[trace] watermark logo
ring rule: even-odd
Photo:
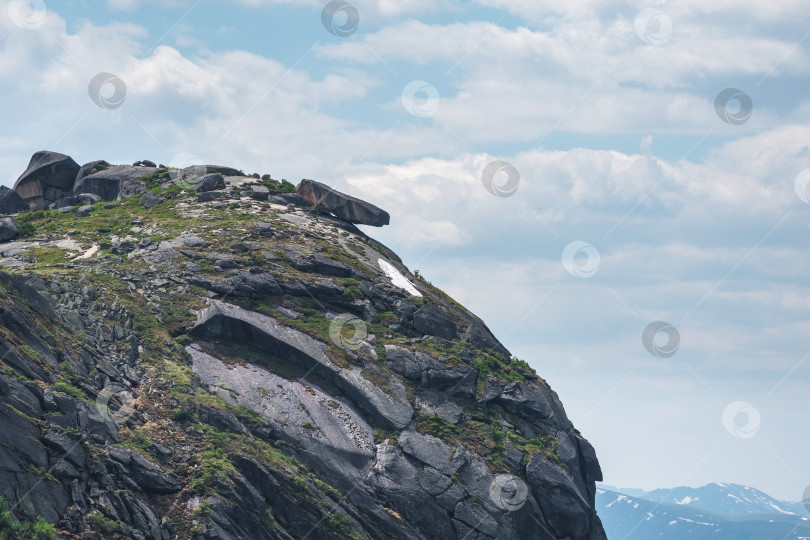
[[[516,476],[509,474],[498,474],[490,484],[489,493],[492,501],[499,509],[509,512],[516,511],[523,507],[528,497],[528,487],[521,479]]]
[[[497,197],[509,197],[515,194],[520,182],[520,174],[512,165],[504,161],[497,160],[490,163],[483,169],[481,177],[482,182],[486,190],[491,194]]]
[[[202,158],[194,154],[188,153],[180,153],[173,157],[169,163],[169,167],[173,169],[169,172],[169,176],[174,183],[186,190],[192,189],[195,185],[195,179],[207,174],[207,170],[206,165]],[[192,168],[191,171],[187,171],[183,173],[184,169]]]
[[[601,259],[598,251],[595,247],[588,243],[583,241],[574,241],[567,245],[563,251],[562,256],[562,263],[565,269],[573,276],[585,279],[593,276],[598,271]]]
[[[810,192],[808,192],[808,188],[810,185],[810,169],[805,169],[798,174],[795,180],[794,188],[797,195],[804,203],[810,204]]]
[[[724,410],[722,416],[722,422],[724,427],[728,433],[735,437],[745,439],[751,438],[755,436],[760,426],[761,417],[759,411],[752,405],[746,402],[740,401],[736,401],[729,404]]]
[[[103,72],[96,75],[90,82],[88,88],[88,92],[91,99],[98,107],[105,109],[112,110],[117,109],[122,106],[126,98],[127,88],[123,80],[115,74]]]
[[[126,422],[136,411],[134,407],[134,398],[130,390],[117,385],[110,385],[98,393],[96,400],[96,406],[100,413],[108,420],[120,426]]]
[[[425,81],[415,80],[407,84],[404,88],[401,95],[401,102],[406,111],[412,115],[425,118],[433,116],[438,109],[441,99],[438,90],[431,84]]]
[[[356,8],[347,2],[342,0],[334,0],[326,5],[322,11],[321,16],[322,23],[325,29],[332,34],[338,37],[348,37],[355,33],[359,25],[359,14]]]
[[[47,10],[46,6],[43,0],[12,0],[8,6],[8,13],[11,20],[18,27],[28,30],[36,29],[42,26],[46,20]]]
[[[642,342],[646,350],[652,355],[661,358],[669,358],[675,355],[679,349],[680,341],[680,335],[677,329],[670,324],[662,321],[655,321],[646,326],[642,334]],[[666,341],[661,343],[661,336],[666,336]]]
[[[719,93],[715,101],[715,110],[719,118],[726,123],[737,126],[745,124],[752,115],[753,107],[753,101],[746,93],[741,90],[733,88],[728,88]]]
[[[354,351],[359,350],[363,341],[368,337],[368,331],[365,322],[352,314],[344,313],[336,317],[331,321],[329,329],[329,336],[333,343],[342,349]]]
[[[636,34],[641,41],[651,45],[663,45],[668,41],[671,36],[673,25],[671,18],[664,12],[658,9],[652,8],[647,8],[638,13],[634,21],[634,29]]]

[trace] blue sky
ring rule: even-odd
[[[809,4],[801,0],[670,1],[582,0],[555,3],[502,0],[356,0],[357,28],[347,36],[333,35],[322,22],[323,1],[239,0],[217,2],[118,0],[38,2],[0,1],[2,183],[11,186],[35,150],[50,149],[70,154],[80,163],[98,159],[124,163],[142,159],[171,163],[186,156],[297,181],[304,177],[319,179],[378,204],[392,213],[391,227],[367,231],[397,251],[405,262],[480,315],[513,353],[529,361],[559,394],[576,426],[595,444],[608,484],[648,489],[715,482],[747,483],[783,499],[798,500],[810,481],[808,411],[810,370],[809,199],[800,173],[810,167],[810,102],[807,97]],[[497,159],[511,164],[519,174],[518,189],[509,197],[494,196],[482,185],[483,168]],[[642,342],[643,330],[656,320],[676,327],[680,346],[670,358],[652,355]],[[127,88],[120,107],[100,108],[113,87],[88,88],[98,73],[113,73]],[[739,99],[716,111],[715,98],[727,88],[736,88],[752,105],[735,125],[722,119],[739,112]],[[574,241],[593,246],[563,263],[563,251]],[[426,92],[403,95],[414,80]]]

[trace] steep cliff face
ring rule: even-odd
[[[13,217],[18,239],[0,245],[0,447],[0,495],[7,501],[12,518],[0,511],[0,534],[15,519],[20,530],[40,517],[55,525],[56,536],[91,538],[217,538],[221,539],[360,538],[481,538],[605,539],[594,509],[595,483],[602,475],[592,446],[573,428],[555,392],[525,363],[512,357],[483,322],[435,287],[411,274],[396,255],[348,222],[386,224],[387,214],[354,198],[341,201],[339,193],[318,194],[318,183],[309,182],[299,196],[288,183],[246,177],[231,169],[197,168],[181,171],[149,166],[147,176],[127,172],[128,192],[105,196],[84,190],[80,209],[67,204],[80,196],[70,190],[48,210],[23,212]]]

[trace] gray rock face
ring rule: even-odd
[[[280,284],[285,293],[295,296],[320,298],[326,300],[335,300],[341,296],[343,290],[339,287],[329,278],[314,280],[300,280],[289,282],[285,282]]]
[[[424,351],[418,351],[414,354],[407,349],[393,345],[386,345],[385,350],[389,368],[407,379],[419,381],[423,387],[440,390],[454,396],[463,397],[472,397],[475,393],[477,374],[473,368],[465,364],[448,365],[443,361],[433,357]]]
[[[532,422],[538,422],[547,421],[553,418],[561,418],[565,417],[562,405],[555,393],[548,389],[535,384],[528,384],[520,382],[511,382],[503,385],[501,392],[495,400],[507,410]]]
[[[414,460],[409,460],[397,447],[394,441],[387,440],[377,446],[376,463],[370,472],[366,481],[384,495],[389,504],[398,509],[404,519],[411,521],[417,521],[422,524],[423,538],[458,538],[455,527],[451,523],[450,517],[455,506],[465,495],[464,491],[445,476],[431,468]]]
[[[181,174],[183,178],[193,178],[207,174],[216,173],[221,174],[223,177],[228,176],[241,176],[240,171],[230,167],[218,165],[212,165],[189,166],[181,170]]]
[[[439,363],[428,354],[420,351],[415,355],[408,349],[394,345],[386,345],[385,348],[388,367],[395,372],[410,380],[420,380],[423,372],[434,367],[439,367]]]
[[[193,369],[224,399],[236,405],[242,405],[259,412],[271,425],[275,432],[283,433],[298,444],[309,444],[313,439],[337,452],[356,455],[367,461],[372,458],[374,449],[372,429],[362,417],[347,400],[329,395],[319,388],[297,381],[288,381],[256,365],[242,366],[229,366],[213,356],[204,352],[198,344],[187,347],[193,361]]]
[[[483,349],[488,349],[500,354],[509,359],[512,355],[493,335],[487,326],[475,316],[471,315],[469,325],[461,338],[465,341]]]
[[[407,454],[447,476],[453,476],[470,458],[462,447],[452,448],[436,437],[412,431],[403,431],[398,438],[398,446]]]
[[[143,258],[147,263],[170,267],[174,266],[179,254],[177,248],[190,247],[205,247],[209,244],[198,236],[191,234],[183,234],[173,239],[161,241],[154,250],[144,254]]]
[[[44,208],[71,190],[80,167],[73,159],[66,155],[49,151],[39,151],[33,155],[26,170],[22,174],[15,183],[14,190],[23,199],[27,202],[32,209],[40,209]]]
[[[592,514],[589,510],[589,503],[584,499],[569,475],[563,470],[542,456],[534,456],[526,468],[528,482],[537,501],[545,515],[549,516],[548,523],[558,538],[574,538],[587,539],[591,530]]]
[[[421,412],[428,415],[436,415],[449,424],[458,424],[465,416],[464,410],[452,401],[441,397],[430,391],[422,391],[417,396],[415,400],[415,406]]]
[[[138,179],[155,173],[158,169],[147,167],[124,166],[115,166],[86,176],[76,182],[74,189],[75,194],[89,193],[97,195],[104,201],[111,201],[133,195],[142,192],[146,189],[145,184]]]
[[[103,160],[96,160],[83,165],[81,167],[79,171],[76,176],[75,182],[79,181],[85,177],[107,169],[113,166],[107,162]]]
[[[224,186],[223,176],[219,173],[209,173],[195,180],[194,190],[198,192],[209,192]]]
[[[197,194],[197,202],[207,202],[215,200],[224,196],[224,192],[218,191],[209,191],[205,192]]]
[[[146,208],[151,208],[160,204],[163,202],[163,199],[157,195],[151,192],[145,192],[141,197],[139,201],[140,205]]]
[[[351,269],[344,264],[319,254],[313,254],[306,257],[294,257],[290,259],[290,264],[295,268],[301,271],[320,274],[337,277],[350,277],[352,273]]]
[[[458,448],[452,449],[437,439],[410,431],[404,431],[395,445],[390,439],[377,446],[377,460],[366,481],[377,488],[390,506],[397,509],[403,519],[420,523],[420,532],[428,538],[529,539],[557,540],[563,538],[585,540],[588,536],[557,537],[538,516],[543,514],[531,490],[525,489],[514,511],[505,511],[494,488],[501,480],[490,472],[483,458]]]
[[[199,192],[225,187],[224,180],[226,176],[240,175],[239,171],[232,168],[216,165],[194,165],[178,170],[174,169],[169,172],[169,176],[175,183],[179,183],[184,189],[191,190],[197,190],[198,187],[204,187],[205,189]],[[200,180],[205,177],[212,174],[216,174],[220,175],[215,185],[211,185],[215,177],[208,178],[204,184],[200,186]]]
[[[50,522],[79,519],[67,509],[74,505],[80,517],[88,509],[89,495],[95,493],[94,504],[101,497],[103,507],[139,530],[140,538],[161,538],[160,528],[151,537],[149,525],[141,519],[131,519],[131,509],[137,506],[156,523],[152,510],[137,497],[141,494],[138,484],[118,484],[119,471],[106,468],[112,463],[104,457],[91,464],[88,459],[87,444],[103,446],[118,441],[118,427],[97,405],[39,384],[54,383],[54,375],[69,365],[75,373],[83,377],[89,374],[87,362],[105,372],[107,380],[121,381],[112,363],[118,361],[115,353],[104,360],[101,352],[94,351],[93,339],[88,332],[84,357],[67,350],[60,352],[61,368],[53,349],[62,345],[43,325],[47,323],[66,330],[65,323],[55,309],[55,296],[61,287],[48,287],[39,276],[0,274],[4,290],[14,293],[4,297],[0,317],[0,324],[29,347],[22,351],[4,338],[0,338],[3,362],[17,373],[14,379],[0,378],[0,429],[3,434],[3,443],[0,447],[0,496],[7,499],[11,508],[31,508],[34,515],[40,515]],[[139,459],[130,473],[146,486],[152,480],[157,490],[176,491],[171,477],[149,478],[149,474],[160,470],[151,464],[143,468]],[[100,387],[87,382],[81,391],[90,399],[99,393]],[[114,491],[133,490],[132,495],[119,495]],[[47,476],[36,471],[49,471]]]
[[[400,429],[409,423],[414,413],[402,388],[401,396],[391,396],[387,394],[356,371],[340,368],[324,354],[327,345],[296,330],[282,326],[272,317],[249,311],[227,303],[211,300],[211,305],[199,313],[197,323],[190,331],[190,335],[204,339],[216,339],[239,343],[249,340],[275,357],[285,358],[325,378],[343,390],[357,406],[368,411],[379,421]]]
[[[248,271],[239,271],[234,275],[229,278],[217,281],[210,281],[195,277],[191,282],[193,284],[223,295],[230,295],[240,297],[251,297],[258,298],[268,295],[272,295],[283,294],[285,291],[273,277],[268,273],[252,273]],[[223,261],[228,259],[221,259],[217,262]]]
[[[260,186],[250,186],[250,197],[257,200],[265,201],[269,199],[270,192],[268,187],[259,185]]]
[[[58,209],[67,206],[80,206],[91,205],[101,201],[100,197],[94,194],[88,193],[83,193],[75,196],[70,196],[59,199],[54,202],[54,208]]]
[[[274,235],[273,226],[272,224],[264,222],[260,222],[257,226],[257,232],[260,236],[269,237]]]
[[[9,217],[4,218],[0,219],[0,242],[7,242],[15,239],[19,236],[17,223],[13,219]]]
[[[172,475],[166,475],[162,468],[130,449],[124,448],[110,448],[109,455],[120,465],[119,469],[122,474],[131,475],[132,479],[145,491],[162,494],[173,493],[180,491],[181,487],[176,477]]]
[[[379,227],[390,224],[390,217],[388,213],[372,204],[333,189],[325,184],[312,180],[303,179],[296,188],[298,194],[309,203],[321,210],[330,212],[340,219],[351,223],[371,225]]]
[[[413,323],[415,328],[425,334],[451,340],[457,338],[457,326],[452,316],[443,307],[433,304],[427,304],[415,312],[413,316]]]
[[[29,210],[29,204],[20,197],[17,192],[3,185],[0,189],[0,214],[12,214],[24,211]]]

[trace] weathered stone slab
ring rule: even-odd
[[[363,224],[380,227],[389,224],[390,216],[387,212],[370,203],[338,191],[322,183],[313,180],[303,179],[296,188],[299,195],[318,209],[330,212],[339,218],[350,223]]]

